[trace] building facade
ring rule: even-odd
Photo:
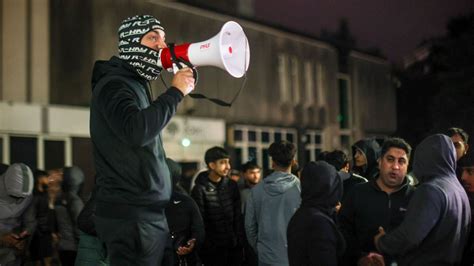
[[[0,162],[7,163],[23,161],[32,166],[46,169],[74,164],[84,168],[88,176],[94,175],[88,125],[92,67],[95,60],[105,60],[117,53],[117,27],[124,18],[141,13],[151,14],[160,19],[167,33],[167,41],[177,43],[204,41],[215,35],[226,21],[234,20],[242,26],[249,42],[250,50],[250,66],[244,79],[234,79],[223,70],[213,67],[198,67],[200,79],[195,91],[212,97],[230,101],[245,82],[244,87],[231,108],[222,107],[207,101],[186,98],[179,108],[178,113],[163,133],[168,156],[197,169],[203,166],[203,156],[206,149],[216,145],[226,146],[232,152],[234,166],[253,159],[265,168],[270,167],[267,148],[274,140],[287,139],[297,144],[299,149],[298,157],[301,163],[315,159],[321,150],[343,149],[349,152],[351,143],[362,137],[387,135],[396,131],[396,106],[395,89],[391,82],[389,63],[383,59],[355,51],[349,52],[346,73],[339,72],[337,49],[324,42],[250,21],[194,7],[174,1],[90,0],[1,0],[2,37],[0,55]],[[160,82],[152,82],[153,95],[159,95],[166,87]],[[169,84],[171,75],[164,72],[164,82]]]

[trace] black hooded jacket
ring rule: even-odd
[[[177,107],[184,95],[177,89],[172,87],[152,101],[146,80],[140,77],[128,63],[116,57],[112,57],[109,61],[97,61],[94,67],[92,81],[93,93],[91,102],[90,123],[90,130],[93,147],[94,160],[97,177],[96,212],[97,216],[113,218],[138,218],[143,217],[150,219],[164,208],[169,200],[171,193],[171,185],[169,171],[165,161],[165,154],[160,133],[176,112]]]
[[[167,221],[173,244],[174,261],[174,265],[196,265],[198,260],[196,255],[198,250],[204,241],[205,231],[202,217],[201,216],[198,207],[194,201],[178,184],[182,174],[182,170],[180,165],[167,157],[167,162],[172,178],[173,189],[170,202],[169,203],[165,210]],[[182,246],[186,246],[188,241],[192,239],[196,240],[194,248],[191,253],[183,256],[178,256],[176,252],[177,249]]]
[[[396,191],[389,194],[380,189],[375,180],[356,185],[342,203],[342,206],[339,212],[339,224],[348,246],[347,252],[344,256],[344,261],[343,265],[356,265],[358,260],[370,252],[376,251],[373,241],[373,237],[378,233],[378,229],[381,225],[388,233],[401,224],[405,216],[408,204],[415,191],[414,187],[410,185],[407,177],[405,177],[401,187]],[[389,263],[393,258],[386,257],[386,262]]]
[[[329,265],[338,265],[338,260],[344,252],[345,244],[343,237],[336,227],[334,219],[334,208],[337,202],[341,199],[343,190],[342,181],[334,167],[323,161],[311,162],[303,169],[301,177],[301,196],[302,200],[301,205],[289,222],[287,230],[288,248],[288,256],[290,265]]]
[[[356,142],[352,147],[352,151],[353,157],[355,154],[357,149],[361,150],[365,155],[367,160],[367,164],[362,167],[358,167],[354,166],[353,171],[369,180],[369,181],[375,179],[378,175],[379,170],[378,169],[378,165],[377,161],[380,155],[380,146],[377,141],[373,138],[366,138],[368,139],[363,139]],[[355,161],[354,157],[353,161]]]
[[[212,182],[208,177],[209,173],[206,171],[199,174],[197,178],[191,194],[192,198],[196,201],[204,221],[206,236],[203,249],[212,249],[212,247],[225,247],[230,248],[243,244],[243,220],[241,212],[241,208],[240,195],[237,183],[227,177],[223,177],[219,183]]]
[[[394,256],[399,256],[399,265],[455,265],[460,262],[464,246],[467,240],[471,215],[468,198],[464,190],[458,181],[455,171],[456,167],[456,154],[452,140],[445,135],[437,134],[427,138],[418,145],[415,152],[413,171],[420,183],[409,204],[405,219],[400,226],[391,232],[381,237],[378,243],[378,247],[381,252]]]

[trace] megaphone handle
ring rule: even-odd
[[[193,76],[195,80],[195,86],[197,85],[198,81],[198,75],[197,71],[193,65],[189,62],[177,57],[174,48],[175,47],[174,43],[169,43],[168,46],[170,52],[171,58],[171,60],[173,64],[173,72],[175,75],[177,71],[182,68],[187,66],[187,67],[191,68],[193,72]]]
[[[189,67],[193,72],[193,77],[195,80],[194,84],[197,85],[198,81],[198,73],[196,68],[191,66],[188,66],[180,62],[176,63],[173,63],[173,73],[175,74],[181,69],[184,67]]]
[[[175,64],[177,63],[173,63],[173,73],[175,74],[182,68],[181,63]]]

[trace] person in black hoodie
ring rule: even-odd
[[[342,181],[335,168],[324,161],[310,162],[303,168],[301,175],[301,205],[289,222],[287,230],[288,248],[288,257],[290,266],[306,266],[315,265],[336,266],[345,249],[345,242],[343,237],[337,228],[335,221],[336,214],[335,207],[337,203],[341,200],[343,189]]]
[[[165,211],[173,244],[174,265],[179,266],[193,266],[200,265],[196,250],[197,250],[204,240],[205,233],[203,221],[199,211],[198,207],[192,198],[185,193],[183,188],[179,187],[179,182],[182,172],[181,166],[171,159],[167,158],[166,160],[172,177],[173,189],[170,202],[166,208]]]
[[[339,214],[339,221],[342,233],[343,233],[348,246],[347,252],[345,253],[342,265],[369,265],[372,261],[373,253],[377,251],[373,242],[373,238],[377,233],[380,225],[390,231],[397,227],[403,220],[410,200],[414,192],[414,187],[410,185],[407,176],[406,178],[411,150],[410,145],[400,138],[389,138],[384,141],[381,151],[382,155],[379,161],[380,172],[377,179],[361,184],[355,186],[343,202]],[[387,256],[385,259],[387,265],[391,265],[394,259]]]
[[[380,146],[375,138],[367,138],[358,141],[352,146],[353,164],[353,172],[365,178],[370,181],[375,179],[378,174],[378,170],[377,166],[380,153]]]
[[[124,20],[118,29],[119,41],[119,57],[113,56],[109,61],[97,61],[94,67],[92,81],[93,88],[90,111],[90,129],[96,174],[96,210],[95,225],[99,238],[106,243],[111,265],[158,265],[163,257],[164,245],[168,240],[168,228],[164,211],[171,194],[170,174],[165,161],[165,154],[160,133],[175,114],[178,106],[184,96],[194,89],[193,71],[189,68],[180,69],[172,78],[171,87],[155,99],[150,95],[149,82],[158,78],[161,70],[158,65],[159,50],[166,47],[164,29],[159,20],[149,15],[137,15]]]
[[[192,198],[196,201],[204,221],[206,237],[199,254],[204,265],[209,266],[225,266],[240,265],[242,261],[243,237],[243,220],[241,212],[241,208],[240,195],[237,183],[228,177],[230,170],[230,157],[226,150],[220,147],[214,147],[207,150],[205,154],[205,161],[209,169],[208,171],[201,172],[196,179],[195,185],[191,193]]]
[[[341,150],[334,150],[334,151],[326,153],[325,157],[321,160],[328,162],[331,166],[332,165],[338,170],[341,177],[343,181],[343,194],[341,202],[343,201],[350,192],[357,184],[364,183],[368,182],[368,180],[361,176],[350,171],[350,166],[348,158],[346,154]]]
[[[465,191],[458,181],[455,173],[456,165],[456,152],[452,140],[446,135],[438,134],[427,137],[417,146],[414,159],[413,171],[420,183],[408,206],[404,221],[395,229],[385,234],[384,228],[379,228],[380,233],[373,238],[378,250],[384,254],[398,257],[398,265],[457,265],[461,260],[464,246],[467,241],[471,216],[469,201]]]

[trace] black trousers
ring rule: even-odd
[[[119,219],[99,217],[95,216],[95,224],[99,239],[105,243],[109,257],[109,262],[111,266],[118,265],[131,265],[144,266],[148,265],[153,266],[162,265],[165,248],[169,245],[169,232],[167,222],[163,211],[163,216],[152,221],[142,220]]]

